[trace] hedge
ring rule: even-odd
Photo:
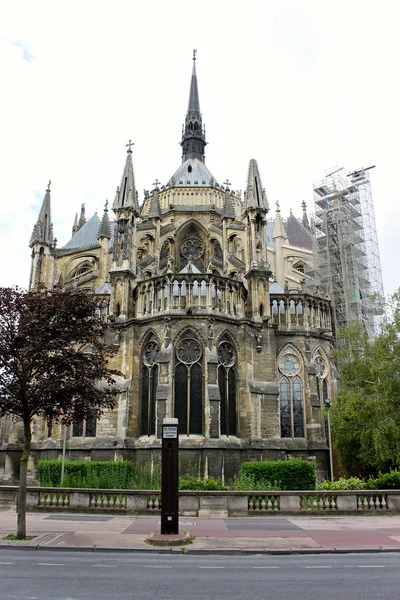
[[[286,461],[280,460],[268,460],[257,462],[255,461],[242,463],[239,475],[253,476],[256,484],[262,484],[263,480],[271,485],[275,484],[282,490],[315,490],[316,478],[315,467],[313,463],[309,461],[294,458]]]
[[[65,461],[64,479],[62,483],[63,487],[86,488],[109,489],[127,489],[132,488],[133,480],[133,470],[131,461]],[[62,464],[60,460],[39,460],[37,464],[39,484],[43,487],[59,487],[61,484],[61,466]]]
[[[365,484],[366,489],[377,489],[381,490],[390,489],[400,489],[400,471],[392,471],[388,473],[381,473],[375,478],[368,479]]]

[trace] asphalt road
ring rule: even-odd
[[[157,600],[191,600],[196,598],[218,600],[315,600],[321,598],[325,600],[398,600],[400,596],[400,554],[369,554],[286,556],[255,555],[234,557],[224,556],[202,556],[72,552],[48,551],[17,551],[11,550],[0,551],[0,600]]]

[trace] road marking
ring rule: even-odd
[[[113,568],[117,568],[118,566],[119,565],[115,565],[99,564],[93,564],[92,567],[98,567]]]
[[[159,565],[145,565],[145,568],[154,568],[167,569],[171,569],[172,567],[173,566]]]
[[[39,566],[65,566],[65,564],[61,563],[38,563]]]
[[[385,565],[358,565],[358,568],[385,568]]]
[[[253,566],[253,569],[278,569],[281,567],[275,566]]]
[[[199,566],[199,569],[223,569],[226,567],[222,566]]]
[[[331,566],[306,566],[303,568],[308,569],[329,569],[333,567]]]
[[[11,565],[14,563],[8,562],[0,562],[0,565]]]

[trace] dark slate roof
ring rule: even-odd
[[[97,238],[100,224],[100,220],[96,212],[83,226],[69,241],[62,249],[75,249],[98,245],[98,240]]]
[[[285,224],[285,228],[287,233],[289,245],[312,250],[312,237],[310,233],[304,226],[300,220],[299,220],[291,214],[288,218]]]
[[[190,158],[181,164],[173,176],[168,183],[177,187],[181,185],[185,187],[192,186],[201,187],[202,185],[211,186],[217,183],[215,179],[209,170],[203,162],[197,158]]]

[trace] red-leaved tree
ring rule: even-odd
[[[48,423],[59,422],[67,425],[88,418],[99,418],[104,410],[113,409],[118,391],[115,378],[119,373],[108,368],[108,360],[115,352],[114,348],[103,343],[105,325],[98,317],[98,304],[95,298],[86,292],[78,290],[64,290],[58,287],[49,290],[42,288],[28,292],[18,288],[0,288],[0,418],[8,415],[23,424],[24,439],[20,463],[20,476],[17,509],[17,538],[26,538],[26,510],[27,470],[31,447],[31,426],[35,417],[43,417]]]

